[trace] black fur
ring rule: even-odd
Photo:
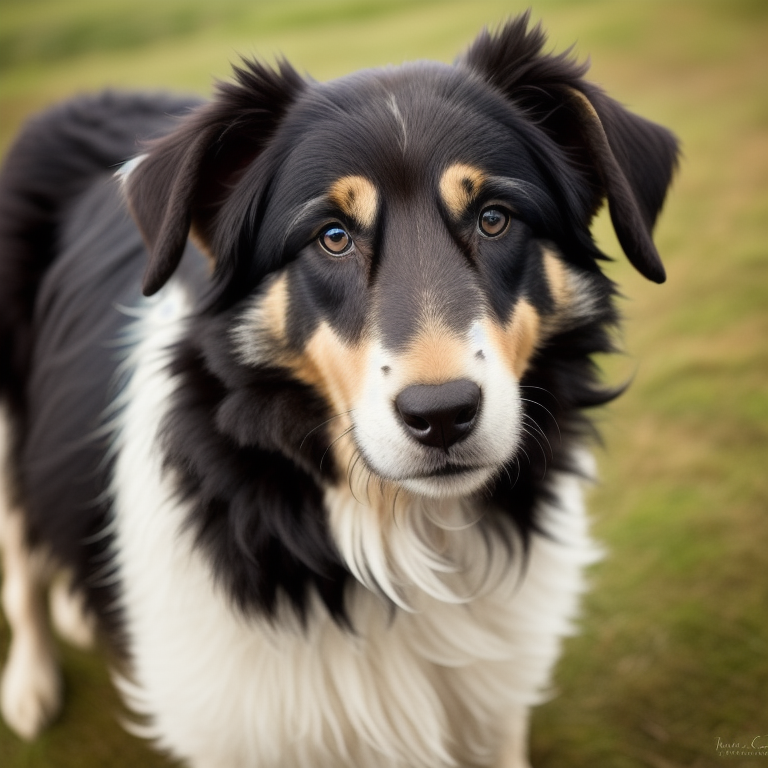
[[[101,535],[109,509],[109,454],[104,415],[121,390],[117,344],[131,319],[116,307],[140,304],[140,290],[152,295],[176,272],[198,292],[198,311],[174,356],[173,369],[182,382],[164,431],[166,464],[179,477],[179,494],[195,501],[190,525],[237,606],[273,616],[281,593],[303,615],[312,588],[340,622],[345,619],[344,590],[349,577],[329,536],[319,483],[347,472],[325,458],[333,433],[321,425],[334,415],[322,396],[278,366],[253,368],[236,361],[229,329],[245,298],[266,288],[270,274],[293,264],[288,344],[298,351],[323,319],[350,342],[363,334],[366,291],[376,284],[391,321],[383,327],[388,347],[404,347],[416,327],[412,298],[427,280],[447,298],[457,329],[468,324],[474,294],[455,277],[470,265],[498,322],[506,322],[521,295],[545,313],[554,301],[532,257],[546,241],[590,279],[600,310],[585,323],[553,337],[536,354],[522,382],[529,431],[516,458],[483,497],[490,519],[509,515],[526,539],[535,528],[534,503],[546,493],[547,468],[565,468],[569,445],[591,428],[584,411],[612,397],[598,383],[591,355],[611,351],[614,287],[598,268],[602,256],[588,232],[593,216],[606,198],[623,249],[640,272],[659,282],[665,273],[649,236],[675,165],[676,142],[667,131],[630,114],[582,78],[586,69],[567,56],[542,55],[543,34],[523,17],[494,35],[484,33],[454,67],[424,63],[358,74],[325,85],[304,80],[284,61],[277,71],[246,61],[209,103],[113,94],[73,101],[33,121],[8,155],[0,180],[0,388],[14,415],[16,496],[27,512],[31,541],[47,543],[62,563],[72,566],[102,617],[110,600],[109,536]],[[499,189],[517,213],[505,242],[482,243],[482,259],[470,235],[478,211],[457,224],[443,211],[424,242],[442,259],[440,271],[419,274],[408,263],[412,222],[426,221],[440,201],[423,196],[448,162],[470,160],[528,185],[516,199]],[[383,192],[385,219],[374,231],[355,230],[366,263],[333,266],[306,257],[329,210],[298,214],[305,203],[323,194],[329,180],[343,174],[374,174]],[[129,211],[110,176],[117,166],[158,136],[128,180]],[[402,142],[379,95],[392,92],[417,129]],[[196,243],[216,262],[210,281],[201,252],[186,243],[191,228]]]
[[[135,155],[142,141],[168,131],[174,124],[173,116],[187,113],[197,102],[173,97],[108,93],[64,103],[30,122],[6,157],[0,175],[0,394],[7,404],[12,434],[12,460],[7,478],[14,501],[24,508],[30,544],[45,544],[59,562],[73,569],[77,583],[84,585],[90,604],[111,628],[115,628],[113,573],[107,554],[111,538],[103,533],[109,508],[107,495],[110,461],[103,416],[119,391],[116,371],[121,357],[116,346],[127,318],[115,306],[134,306],[141,292],[138,283],[146,256],[141,237],[129,218],[112,177],[121,164]]]

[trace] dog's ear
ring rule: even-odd
[[[162,287],[177,267],[191,231],[193,239],[215,263],[217,258],[212,242],[218,213],[237,179],[264,148],[290,104],[305,85],[304,80],[283,60],[276,71],[256,62],[245,62],[242,68],[236,66],[234,82],[218,84],[214,99],[185,117],[175,131],[156,142],[124,172],[124,184],[130,210],[142,233],[150,256],[143,283],[143,294],[150,296]]]
[[[664,267],[650,236],[677,163],[678,144],[673,134],[662,127],[633,114],[584,79],[588,64],[576,64],[568,51],[556,56],[542,53],[545,37],[540,25],[528,30],[529,13],[525,13],[508,23],[495,34],[483,31],[460,61],[502,92],[504,96],[522,109],[524,114],[566,150],[566,155],[586,177],[592,191],[591,214],[607,199],[612,222],[622,248],[633,265],[648,279],[661,283],[666,279]]]

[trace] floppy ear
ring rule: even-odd
[[[511,21],[493,35],[484,30],[460,61],[503,92],[504,96],[522,109],[527,117],[566,150],[566,155],[585,176],[592,192],[592,215],[606,198],[613,225],[622,248],[632,264],[648,279],[661,283],[667,275],[650,236],[677,163],[678,143],[673,134],[664,128],[631,113],[583,78],[589,65],[575,63],[568,51],[556,56],[542,53],[545,37],[539,24],[528,31],[529,12]]]
[[[304,86],[304,80],[283,60],[276,72],[257,62],[245,62],[242,68],[235,67],[235,82],[218,84],[215,98],[189,115],[172,133],[152,144],[146,155],[138,158],[125,174],[125,188],[131,212],[141,231],[149,252],[149,262],[144,276],[143,293],[148,296],[159,290],[178,266],[190,232],[198,245],[221,268],[211,246],[219,212],[234,183],[265,147],[289,105]]]

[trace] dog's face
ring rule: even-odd
[[[538,429],[523,405],[525,376],[551,340],[610,317],[611,286],[595,264],[600,255],[589,236],[590,219],[606,197],[621,241],[634,264],[649,278],[663,280],[663,272],[649,235],[674,163],[674,142],[662,129],[635,118],[579,79],[582,70],[566,60],[542,57],[533,40],[505,40],[481,37],[460,66],[417,64],[390,70],[364,72],[327,84],[305,83],[284,66],[278,75],[255,65],[239,73],[239,85],[223,87],[220,98],[150,153],[128,180],[129,199],[152,252],[146,291],[154,292],[175,269],[188,229],[214,263],[214,271],[232,317],[228,335],[239,363],[257,369],[278,369],[311,388],[326,405],[325,423],[306,423],[305,434],[322,429],[339,477],[366,471],[395,487],[431,497],[469,495],[490,482],[515,459],[524,432]]]
[[[285,119],[284,128],[290,137],[266,204],[260,238],[277,249],[275,268],[246,305],[234,330],[241,359],[252,365],[283,366],[324,396],[334,419],[328,426],[337,465],[348,467],[358,458],[375,476],[428,496],[465,494],[476,490],[513,457],[523,426],[519,383],[536,351],[553,331],[589,317],[600,276],[567,262],[555,243],[564,239],[559,211],[565,179],[540,164],[541,140],[532,142],[517,111],[474,79],[449,67],[416,65],[391,72],[365,73],[311,90]]]

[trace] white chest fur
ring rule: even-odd
[[[559,649],[560,638],[568,632],[582,585],[582,570],[593,558],[578,481],[569,475],[555,479],[558,504],[541,512],[555,539],[534,537],[525,573],[510,567],[484,582],[490,585],[474,598],[440,590],[457,575],[436,576],[432,591],[428,569],[414,580],[426,589],[407,590],[408,563],[389,570],[369,535],[354,529],[366,521],[365,507],[331,492],[327,498],[340,548],[360,582],[348,597],[355,633],[340,629],[317,602],[303,630],[287,611],[278,624],[238,616],[214,581],[207,559],[192,547],[190,534],[183,529],[186,509],[173,495],[173,478],[162,472],[155,434],[174,386],[165,369],[167,347],[183,332],[184,294],[170,285],[137,325],[137,342],[130,360],[133,371],[120,421],[114,485],[119,576],[133,667],[131,681],[121,681],[128,703],[151,721],[145,733],[197,768],[295,768],[491,766],[523,713],[542,696]],[[476,535],[456,529],[450,536],[458,559],[469,562],[482,548]],[[404,607],[395,608],[365,585],[387,592]],[[462,533],[469,544],[461,551]]]

